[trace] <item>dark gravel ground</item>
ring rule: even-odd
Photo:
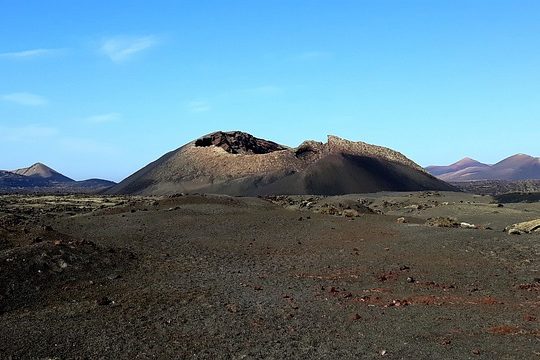
[[[540,204],[510,205],[495,209],[488,198],[477,199],[465,194],[441,194],[436,201],[445,205],[416,209],[410,203],[428,203],[434,198],[419,193],[407,195],[385,194],[371,196],[371,206],[383,214],[362,214],[351,218],[283,208],[262,199],[197,196],[108,200],[106,207],[100,201],[68,216],[55,204],[63,199],[36,201],[30,212],[23,196],[16,201],[0,201],[0,214],[12,217],[0,224],[0,235],[4,245],[0,250],[0,359],[219,359],[534,359],[540,357],[540,238],[538,233],[513,236],[499,231],[507,215],[508,223],[540,217]],[[428,216],[458,213],[490,224],[490,216],[496,217],[494,230],[428,227],[423,224]],[[24,220],[12,219],[17,209],[23,209]],[[407,223],[396,223],[396,217],[406,214]],[[32,234],[40,232],[42,238],[37,242]]]

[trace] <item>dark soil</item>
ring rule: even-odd
[[[540,217],[540,204],[509,204],[499,209],[491,198],[455,193],[407,193],[327,198],[313,196],[310,207],[297,198],[277,204],[261,199],[195,195],[157,198],[100,199],[77,212],[59,210],[66,198],[0,199],[0,213],[14,215],[19,208],[24,221],[13,219],[4,231],[10,242],[0,253],[0,359],[260,359],[532,359],[538,357],[540,340],[540,282],[538,271],[540,244],[537,233],[514,236],[498,231],[508,224]],[[494,230],[429,227],[424,222],[440,215],[472,223],[490,223]],[[26,241],[24,227],[54,234],[37,243]],[[360,212],[349,218],[346,204],[361,204]],[[332,215],[314,210],[332,206],[342,212]],[[406,223],[397,223],[396,218],[405,215]],[[71,205],[87,201],[68,199]]]

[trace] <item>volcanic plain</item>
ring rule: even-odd
[[[336,196],[307,196],[237,197],[218,195],[181,194],[162,196],[5,195],[0,197],[0,359],[217,359],[331,359],[532,359],[540,357],[540,232],[504,232],[508,225],[540,218],[540,203],[502,203],[493,197],[454,192],[427,191]]]

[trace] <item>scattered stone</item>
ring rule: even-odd
[[[406,300],[394,300],[389,304],[385,306],[388,307],[404,307],[409,305],[409,302]]]
[[[535,219],[537,220],[533,220],[514,224],[506,227],[504,230],[510,234],[514,234],[529,233],[536,232],[540,231],[540,219]]]
[[[96,300],[96,304],[100,306],[105,306],[109,305],[113,303],[114,302],[107,297],[105,296]]]
[[[57,264],[60,270],[67,268],[69,266],[67,262],[66,263],[63,259],[59,259]]]
[[[411,276],[409,277],[407,277],[407,282],[410,283],[414,283],[415,281],[415,279]]]
[[[357,210],[351,209],[346,209],[342,211],[342,215],[346,217],[359,217],[360,215],[360,214]]]
[[[404,217],[400,217],[398,218],[397,218],[396,222],[399,223],[407,223],[406,219]]]
[[[473,224],[472,224],[465,222],[461,222],[460,225],[461,228],[474,229],[478,228]]]
[[[408,209],[419,210],[422,208],[421,205],[413,204],[411,205],[405,206],[404,209]]]
[[[522,290],[533,291],[540,291],[540,283],[531,283],[533,284],[525,283],[527,284],[522,284],[518,285],[518,289]]]
[[[38,243],[43,242],[43,238],[39,236],[36,237],[32,239],[32,243],[34,244]]]
[[[430,218],[426,221],[426,225],[436,227],[440,227],[455,228],[460,226],[460,225],[455,218],[447,217],[437,217],[435,218]]]

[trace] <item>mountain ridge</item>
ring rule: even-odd
[[[475,160],[472,162],[460,164],[456,166],[459,162],[446,166],[429,166],[425,169],[442,180],[451,182],[487,180],[517,180],[540,179],[540,158],[531,156],[526,154],[519,153],[508,157],[492,165],[480,163]]]
[[[116,183],[108,180],[98,179],[90,179],[78,181],[72,179],[49,167],[41,162],[37,162],[31,166],[10,171],[8,170],[0,170],[0,192],[67,192],[74,193],[81,192],[85,193],[102,191],[116,184]]]

